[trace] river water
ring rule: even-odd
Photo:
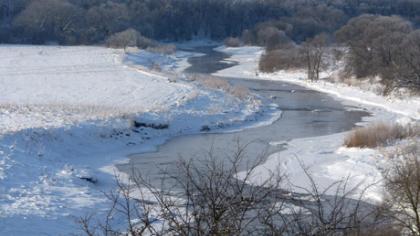
[[[117,166],[119,170],[129,173],[133,170],[138,171],[149,178],[157,180],[161,177],[161,170],[175,169],[174,164],[179,158],[200,158],[205,153],[212,149],[213,155],[223,159],[227,157],[237,150],[238,146],[248,145],[246,153],[251,159],[257,157],[262,153],[270,153],[282,151],[285,147],[282,143],[296,138],[313,137],[337,133],[352,129],[364,117],[370,114],[357,108],[343,105],[340,101],[328,95],[299,86],[284,82],[263,80],[253,80],[237,78],[225,78],[233,84],[239,84],[247,87],[254,92],[271,100],[271,102],[277,104],[283,113],[280,119],[269,125],[245,129],[241,131],[230,133],[207,133],[177,137],[160,146],[157,152],[140,154],[136,153],[129,156],[129,163]],[[223,61],[229,56],[223,53],[214,51],[208,47],[194,49],[206,56],[190,58],[191,67],[187,68],[185,73],[205,73],[210,74],[222,69],[236,65]],[[271,145],[274,141],[277,145]]]

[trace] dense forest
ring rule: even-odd
[[[334,32],[346,23],[349,19],[362,14],[399,15],[416,25],[420,24],[420,1],[416,0],[0,0],[1,9],[0,14],[0,43],[34,43],[41,44],[45,43],[76,44],[94,44],[104,42],[109,36],[127,29],[134,29],[147,37],[162,40],[188,40],[195,36],[221,39],[231,36],[240,36],[248,29],[252,29],[258,24],[269,21],[276,21],[275,26],[290,39],[297,42],[301,42],[322,32]]]

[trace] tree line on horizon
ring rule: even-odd
[[[265,22],[276,21],[282,32],[293,41],[302,42],[322,32],[330,33],[335,31],[346,23],[349,19],[362,14],[397,15],[406,18],[416,25],[420,25],[420,2],[416,0],[233,0],[229,1],[225,0],[0,0],[0,43],[27,43],[34,44],[57,43],[66,45],[83,44],[100,44],[113,34],[130,29],[136,30],[143,36],[157,40],[188,40],[194,37],[205,37],[215,39],[223,39],[230,36],[236,37],[242,35],[245,31]]]

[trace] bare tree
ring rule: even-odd
[[[415,88],[418,92],[420,89],[420,30],[413,31],[404,38],[402,42],[399,46],[398,54],[399,62],[401,63],[396,64],[399,74],[402,75],[399,79],[399,83],[404,87],[408,87]]]
[[[420,151],[420,145],[415,142],[399,150],[393,154],[394,162],[390,168],[385,173],[385,186],[388,193],[384,208],[390,217],[394,220],[396,225],[405,229],[410,235],[420,235],[420,160],[418,159]],[[404,159],[398,159],[402,157]]]
[[[304,56],[306,64],[307,69],[307,73],[308,79],[314,81],[319,80],[320,76],[319,77],[323,61],[323,58],[326,51],[326,47],[327,37],[325,34],[321,34],[319,35],[318,35],[312,39],[306,41],[303,45],[302,52]]]
[[[210,151],[204,159],[178,161],[175,168],[165,171],[160,186],[156,186],[144,176],[133,170],[132,177],[128,183],[118,182],[118,189],[115,193],[107,195],[113,204],[105,220],[95,225],[90,216],[79,219],[79,224],[86,235],[117,235],[121,234],[132,235],[229,235],[361,235],[369,229],[382,227],[380,219],[377,214],[376,207],[363,201],[364,191],[355,199],[349,197],[354,193],[355,187],[351,188],[347,187],[348,179],[334,183],[325,189],[320,189],[308,170],[302,165],[310,183],[310,188],[301,188],[301,194],[292,193],[285,190],[285,186],[290,185],[282,174],[278,171],[268,174],[259,185],[251,184],[252,179],[258,176],[258,167],[265,159],[265,155],[260,156],[251,162],[245,160],[245,148],[239,148],[237,152],[227,160],[219,159]],[[125,228],[119,231],[112,227],[115,220],[125,219]]]
[[[369,42],[365,37],[365,29],[377,16],[364,14],[358,17],[353,18],[344,26],[336,32],[336,36],[338,40],[348,46],[350,49],[346,65],[346,69],[349,74],[353,74],[357,77],[360,78],[368,76],[372,73],[373,68],[375,68],[373,65],[373,51],[368,49],[372,47]]]
[[[287,36],[284,31],[278,29],[278,28],[269,25],[269,26],[262,27],[258,29],[257,36],[257,43],[262,46],[266,47],[267,51],[273,50],[277,48],[281,48],[286,46],[289,45],[291,40]]]
[[[255,162],[245,162],[245,148],[238,148],[237,152],[227,161],[218,159],[210,152],[207,157],[199,162],[181,160],[176,167],[178,171],[174,174],[168,174],[170,185],[178,189],[173,191],[170,197],[150,185],[146,188],[152,193],[159,203],[160,217],[166,221],[168,227],[165,232],[173,232],[178,235],[239,235],[256,233],[257,229],[253,227],[257,222],[256,211],[264,205],[267,198],[278,193],[281,176],[278,174],[269,176],[261,186],[248,185],[248,180],[255,174],[255,170],[265,159],[265,155],[261,155]],[[145,182],[142,177],[136,176],[135,181],[137,188],[144,187]],[[236,175],[242,168],[247,169],[240,179]],[[173,200],[174,196],[177,199],[182,199],[181,203]],[[167,182],[164,187],[169,187]]]
[[[144,176],[134,170],[130,181],[124,184],[118,181],[118,192],[107,195],[113,204],[105,221],[99,224],[92,224],[91,217],[84,217],[78,221],[86,235],[112,235],[117,232],[112,229],[112,220],[118,216],[126,218],[127,232],[131,235],[141,235],[146,232],[153,235],[234,235],[255,234],[258,229],[254,227],[257,221],[257,211],[267,203],[266,199],[280,194],[279,187],[282,177],[278,174],[274,174],[267,178],[261,186],[248,185],[249,179],[255,174],[255,170],[265,159],[265,155],[259,156],[256,161],[250,162],[245,161],[245,148],[238,148],[237,152],[227,160],[217,159],[210,151],[206,158],[195,161],[179,160],[176,164],[176,170],[163,170],[162,186],[155,186]],[[238,179],[237,174],[244,168],[245,172]]]
[[[92,214],[77,219],[77,222],[84,234],[88,236],[95,236],[99,235],[108,236],[121,235],[123,231],[128,235],[136,236],[145,234],[152,235],[160,235],[152,225],[155,220],[152,215],[153,213],[152,206],[148,205],[146,201],[140,203],[138,199],[146,199],[147,197],[143,195],[143,191],[136,191],[135,187],[132,182],[124,183],[120,178],[116,177],[117,190],[105,194],[106,198],[110,201],[111,205],[105,216],[105,220],[96,222],[96,217]],[[116,221],[120,222],[122,219],[124,228],[114,228],[113,226]],[[135,191],[136,194],[132,193]]]
[[[291,193],[290,198],[277,202],[270,207],[263,210],[259,218],[266,227],[266,232],[269,235],[369,235],[366,233],[373,229],[382,230],[387,219],[382,215],[377,206],[364,202],[365,192],[372,186],[361,187],[359,183],[351,187],[350,183],[351,177],[334,182],[321,189],[308,168],[302,162],[298,160],[303,171],[308,180],[309,186],[305,187],[296,186],[291,183],[301,194]]]

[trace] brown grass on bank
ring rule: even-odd
[[[420,127],[417,125],[410,125],[404,126],[397,124],[387,124],[382,122],[359,128],[355,129],[348,134],[345,140],[345,147],[366,147],[371,148],[383,145],[386,145],[393,141],[399,140],[411,137],[420,136]]]

